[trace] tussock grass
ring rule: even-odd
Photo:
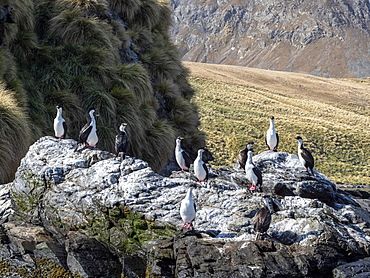
[[[180,135],[186,138],[193,153],[204,144],[204,134],[198,131],[199,122],[196,107],[189,102],[193,91],[187,80],[188,73],[181,64],[176,48],[169,40],[167,29],[170,25],[170,15],[168,5],[154,0],[20,0],[4,1],[14,8],[15,23],[6,25],[4,42],[5,46],[0,49],[0,79],[15,99],[15,106],[24,113],[24,118],[27,123],[30,141],[26,144],[33,142],[43,135],[53,135],[53,119],[56,113],[55,105],[63,105],[63,115],[69,126],[67,137],[77,139],[80,129],[86,122],[88,108],[95,107],[99,115],[97,122],[99,141],[97,147],[109,151],[114,151],[114,139],[120,123],[127,122],[130,139],[129,155],[146,160],[155,171],[160,171],[172,156],[176,136]],[[5,144],[6,149],[13,146]]]
[[[108,9],[108,2],[104,0],[57,0],[55,4],[56,9],[59,10],[63,10],[67,9],[72,10],[78,10],[82,12],[86,15],[95,14],[104,15],[108,14],[109,10]]]
[[[364,105],[370,98],[367,93],[368,83],[364,84],[363,94],[359,91],[358,84],[351,80],[331,80],[336,83],[342,83],[340,87],[347,86],[346,90],[353,90],[357,95],[358,103],[353,102],[353,94],[348,95],[352,100],[350,104],[347,98],[339,102],[328,100],[325,89],[315,91],[317,95],[311,94],[306,96],[298,91],[296,95],[292,93],[287,94],[276,85],[277,90],[265,88],[257,82],[260,78],[244,79],[244,85],[242,81],[233,82],[228,75],[228,68],[217,69],[211,67],[206,70],[194,70],[192,74],[191,83],[196,90],[194,101],[199,107],[201,122],[201,130],[207,133],[207,142],[216,159],[211,163],[215,166],[226,166],[231,167],[236,161],[238,151],[244,148],[246,143],[251,140],[256,141],[255,149],[259,152],[267,150],[265,143],[265,133],[269,126],[269,116],[275,116],[275,125],[280,137],[279,151],[297,154],[297,142],[295,138],[298,134],[304,139],[305,145],[312,153],[316,160],[316,168],[337,183],[352,184],[370,184],[370,157],[368,153],[370,146],[370,116]],[[260,70],[260,74],[265,78],[266,85],[271,83],[274,77],[272,72]],[[186,63],[191,70],[194,63]],[[286,77],[293,85],[297,85],[294,80],[290,80]],[[209,71],[214,71],[214,76],[209,75]],[[317,84],[314,79],[312,86]],[[311,86],[306,82],[305,87]],[[282,89],[285,84],[280,84]]]
[[[120,66],[119,66],[118,70],[118,74],[120,78],[122,85],[133,92],[138,99],[139,103],[144,102],[148,97],[153,95],[153,89],[146,69],[141,66],[143,65],[137,64],[129,64]]]
[[[169,29],[172,23],[172,17],[171,19],[172,12],[172,8],[169,1],[159,1],[157,2],[161,5],[160,16],[159,14],[160,19],[161,19],[159,23],[161,29],[162,28],[163,30],[167,30]]]
[[[86,17],[82,15],[80,10],[66,10],[61,13],[50,20],[49,33],[50,36],[54,36],[59,39],[64,43],[71,43],[79,45],[87,44],[93,44],[100,47],[105,47],[109,49],[113,50],[114,47],[113,42],[111,35],[112,30],[110,26],[103,21],[96,18]]]
[[[0,2],[0,7],[7,5],[12,7],[12,15],[14,19],[17,24],[4,24],[4,41],[6,45],[11,45],[17,37],[19,31],[25,31],[33,29],[35,23],[33,13],[34,6],[32,0],[4,0]]]
[[[156,0],[145,0],[144,2],[143,0],[137,13],[138,16],[137,16],[133,18],[133,22],[142,26],[146,27],[150,30],[151,30],[158,24],[159,24],[162,19],[160,16],[161,16],[161,7]]]
[[[17,78],[17,69],[15,60],[11,53],[7,49],[1,48],[0,49],[0,74],[1,78],[8,82],[12,80]]]
[[[112,10],[116,11],[121,18],[126,21],[132,22],[139,11],[142,4],[142,0],[108,0],[109,5]]]
[[[173,156],[173,153],[167,151],[169,147],[172,151],[175,147],[175,143],[176,133],[172,126],[168,124],[165,120],[154,121],[150,128],[146,131],[147,137],[147,145],[150,149],[150,146],[156,146],[153,151],[148,154],[148,160],[151,161],[155,160],[159,160],[160,162],[158,166],[157,165],[158,169],[162,169],[166,165],[168,160]],[[164,133],[167,136],[163,136]]]
[[[32,31],[28,30],[20,30],[17,34],[17,35],[14,39],[13,43],[11,45],[11,50],[14,56],[18,58],[18,61],[22,63],[22,64],[26,64],[33,60],[34,56],[34,52],[37,47],[38,47],[36,34]]]
[[[30,141],[29,131],[26,118],[25,119],[24,112],[18,106],[13,92],[5,89],[5,84],[0,82],[0,140],[0,183],[4,183],[12,179],[16,169],[18,167],[18,163],[25,153],[29,145]],[[14,140],[14,138],[18,138],[18,140]]]

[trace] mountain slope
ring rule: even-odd
[[[283,71],[308,73],[319,76],[332,77],[370,77],[370,55],[368,51],[370,38],[370,5],[368,1],[347,1],[343,0],[335,1],[303,1],[299,0],[287,1],[243,1],[239,0],[217,1],[197,1],[171,0],[171,5],[174,11],[173,16],[174,23],[171,32],[171,37],[179,47],[184,61],[228,64]]]
[[[274,115],[276,128],[280,137],[279,151],[297,153],[297,142],[295,138],[298,134],[304,139],[306,147],[311,150],[316,160],[316,168],[338,183],[353,184],[370,184],[370,157],[368,153],[370,146],[370,112],[367,108],[370,101],[370,80],[322,78],[303,74],[270,71],[244,67],[198,63],[184,62],[185,66],[190,70],[191,82],[197,92],[193,100],[200,107],[201,129],[207,133],[207,144],[215,156],[215,161],[211,162],[216,166],[232,166],[236,161],[237,152],[244,148],[246,143],[251,140],[256,143],[255,148],[258,153],[267,149],[264,139],[265,133],[269,126],[269,117]]]

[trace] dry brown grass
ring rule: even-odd
[[[252,140],[257,142],[257,151],[265,150],[264,135],[269,125],[269,116],[275,116],[276,127],[281,138],[280,151],[296,153],[297,143],[294,138],[298,133],[307,141],[306,145],[313,153],[316,159],[316,168],[338,183],[357,184],[370,184],[370,156],[368,152],[370,145],[370,113],[367,108],[370,100],[370,90],[369,79],[327,79],[304,74],[270,71],[243,67],[185,62],[184,65],[190,69],[191,82],[197,92],[194,101],[198,104],[202,123],[201,127],[207,134],[209,148],[214,152],[216,157],[215,166],[231,166],[235,161],[238,150],[242,149],[247,141]]]

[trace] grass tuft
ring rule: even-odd
[[[0,183],[5,183],[12,179],[16,169],[21,159],[25,154],[28,148],[30,141],[29,130],[23,110],[19,108],[13,92],[6,90],[4,84],[0,83],[0,142]],[[17,140],[12,140],[15,138],[20,138]]]

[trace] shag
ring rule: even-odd
[[[252,185],[249,189],[251,191],[253,191],[257,189],[257,186],[260,187],[262,186],[262,174],[261,172],[253,163],[252,157],[253,151],[248,151],[248,158],[245,167],[246,178],[250,181]]]
[[[126,158],[125,157],[129,144],[129,139],[127,134],[125,130],[127,123],[122,123],[119,128],[120,132],[115,138],[115,150],[117,154],[118,157],[120,157],[120,161],[121,161]]]
[[[263,235],[266,235],[270,225],[271,221],[271,212],[270,197],[266,196],[264,196],[264,207],[260,208],[256,213],[253,219],[254,226],[254,230],[256,234],[256,240],[261,239],[262,239]]]
[[[85,144],[85,147],[90,148],[94,148],[98,142],[98,138],[96,130],[96,122],[94,116],[95,110],[96,109],[92,108],[89,111],[90,121],[80,130],[79,139],[76,146],[75,151],[77,151],[79,145],[81,144]]]
[[[202,156],[205,148],[202,148],[198,150],[198,155],[194,162],[194,173],[199,182],[204,182],[208,177],[208,169],[206,165],[202,159]]]
[[[312,155],[308,150],[303,147],[303,139],[299,136],[295,137],[298,141],[298,153],[299,159],[302,164],[306,169],[301,172],[307,172],[313,176],[315,176],[314,171],[313,173],[314,163],[314,159]],[[310,170],[310,171],[308,170],[309,168]]]
[[[266,139],[265,137],[266,144],[271,152],[275,151],[276,152],[278,147],[279,139],[278,132],[275,130],[274,125],[274,117],[270,117],[270,126],[266,133]]]
[[[57,114],[55,119],[54,120],[54,127],[55,137],[59,140],[64,139],[66,138],[67,128],[66,122],[62,116],[62,106],[58,105],[57,107],[56,105],[57,110]]]
[[[248,142],[245,149],[244,150],[240,150],[238,154],[238,159],[239,167],[244,170],[248,155],[247,154],[249,150],[253,151],[253,146],[254,142],[250,141],[252,142]]]
[[[175,157],[177,162],[181,169],[182,170],[178,172],[186,171],[184,170],[188,171],[191,163],[192,163],[192,161],[189,155],[186,151],[181,148],[181,142],[184,138],[179,136],[176,140]]]
[[[180,213],[181,217],[184,222],[184,223],[180,228],[186,227],[187,228],[191,230],[193,229],[192,221],[195,219],[196,213],[196,206],[194,201],[192,198],[192,189],[196,186],[195,184],[191,184],[188,189],[187,192],[186,196],[182,201],[180,207]]]

